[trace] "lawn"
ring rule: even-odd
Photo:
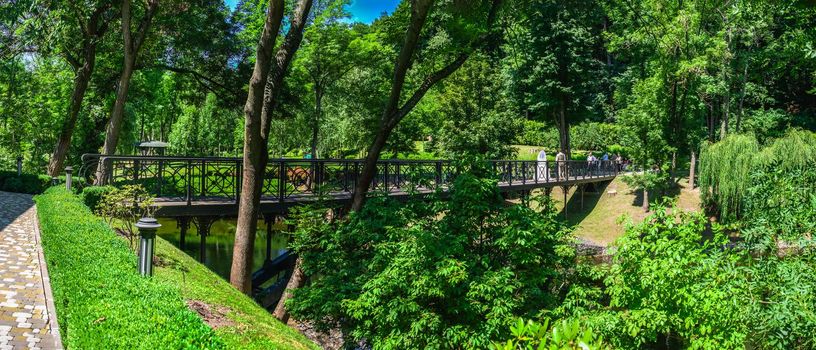
[[[577,192],[577,187],[572,187],[568,193],[567,205],[568,222],[577,226],[574,232],[577,237],[585,239],[597,244],[606,245],[612,243],[625,232],[625,225],[619,222],[619,218],[630,219],[635,223],[642,222],[647,215],[641,208],[642,198],[640,191],[634,191],[619,177],[605,186],[600,186],[593,191],[588,190],[584,193],[583,204],[581,202],[580,192]],[[683,210],[691,211],[700,209],[699,189],[691,190],[688,186],[687,178],[679,180],[679,190],[666,196],[676,199],[677,207]],[[556,208],[562,214],[564,199],[562,189],[557,187],[553,189],[551,196],[556,202]]]
[[[141,278],[136,271],[136,259],[123,239],[119,238],[103,221],[95,217],[77,196],[59,187],[55,187],[36,197],[44,253],[49,271],[58,321],[61,326],[63,343],[70,349],[223,349],[225,344],[196,314],[188,309],[177,288],[154,279]]]
[[[136,272],[136,257],[123,238],[119,236],[102,220],[91,213],[78,196],[56,187],[36,197],[45,254],[51,278],[58,318],[63,331],[63,342],[71,349],[317,349],[315,345],[296,331],[279,322],[251,299],[240,293],[208,269],[160,238],[156,242],[157,265],[154,278],[143,278]],[[206,324],[200,314],[206,315]]]

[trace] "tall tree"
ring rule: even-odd
[[[49,1],[46,5],[54,14],[56,19],[67,26],[79,25],[58,34],[62,42],[58,44],[58,50],[72,68],[75,74],[71,98],[66,117],[63,122],[58,139],[48,167],[48,175],[57,177],[62,171],[64,162],[69,149],[71,140],[88,86],[95,67],[97,53],[97,49],[113,18],[112,5],[110,1],[100,1],[93,4],[78,3],[71,1],[64,2],[58,1]],[[50,16],[41,20],[48,21],[55,19]],[[86,14],[89,8],[91,13]]]
[[[303,32],[312,4],[312,0],[299,0],[290,20],[287,33],[272,62],[272,53],[283,16],[283,0],[271,0],[256,54],[255,66],[251,80],[246,104],[244,108],[245,124],[242,185],[241,189],[234,250],[230,278],[230,283],[236,288],[247,294],[251,293],[251,273],[255,239],[262,187],[268,158],[268,142],[270,123],[281,92],[284,77],[289,66],[302,41]]]
[[[327,92],[348,70],[352,64],[352,55],[349,49],[349,45],[353,39],[349,25],[339,21],[347,16],[342,7],[349,2],[346,0],[328,2],[326,9],[321,10],[313,25],[306,30],[301,64],[308,75],[314,95],[314,109],[310,127],[311,131],[310,151],[313,158],[317,158],[318,144],[318,138],[323,112],[323,100]]]
[[[146,0],[144,14],[135,33],[131,29],[132,14],[130,0],[122,0],[122,32],[124,47],[124,60],[122,64],[122,73],[119,77],[119,83],[116,87],[116,99],[111,110],[110,121],[105,132],[105,143],[102,149],[102,154],[115,154],[117,145],[119,141],[119,134],[122,129],[122,120],[125,115],[125,105],[131,78],[141,49],[159,6],[159,0]],[[104,164],[100,161],[96,178],[98,182],[105,177]]]
[[[105,139],[102,151],[103,155],[115,154],[122,126],[125,105],[132,75],[134,71],[139,52],[143,45],[155,15],[159,7],[159,0],[146,0],[144,14],[139,22],[136,32],[132,33],[131,24],[131,0],[123,0],[121,7],[121,19],[124,49],[124,59],[120,76],[117,87],[116,97],[111,111],[110,118],[106,131]],[[96,181],[101,184],[102,179],[106,178],[104,162],[100,162],[97,171]]]
[[[421,83],[406,100],[402,99],[409,69],[414,63],[424,25],[433,6],[435,0],[412,0],[411,5],[411,14],[407,29],[404,36],[402,46],[395,62],[389,97],[386,101],[374,139],[368,149],[364,165],[352,196],[352,200],[349,206],[352,211],[358,211],[362,208],[377,170],[376,164],[393,130],[399,123],[419,102],[426,93],[435,85],[457,70],[468,58],[475,51],[483,46],[487,41],[497,17],[502,0],[496,0],[481,2],[462,8],[458,8],[459,14],[470,13],[476,17],[475,21],[483,26],[481,30],[477,30],[468,42],[464,43],[451,61],[421,79]],[[479,15],[486,6],[486,19],[478,19]]]
[[[601,58],[595,56],[601,46],[600,24],[604,21],[598,2],[576,1],[533,0],[522,4],[520,11],[524,14],[515,25],[519,38],[507,44],[514,47],[508,50],[520,56],[511,61],[518,62],[511,67],[510,85],[520,104],[533,118],[552,120],[559,130],[559,149],[567,155],[571,154],[570,126],[578,120],[589,115],[599,115],[602,100],[600,82],[604,80],[605,74]]]

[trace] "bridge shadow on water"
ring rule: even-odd
[[[0,231],[4,230],[13,222],[34,206],[34,203],[31,195],[15,193],[5,192],[0,191]]]

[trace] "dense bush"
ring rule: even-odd
[[[100,219],[96,218],[78,197],[60,188],[52,188],[36,198],[42,233],[42,243],[50,274],[63,340],[69,349],[223,349],[222,343],[197,315],[187,308],[176,288],[149,278],[142,278],[136,271],[136,257],[123,241]]]
[[[90,186],[82,189],[81,195],[84,202],[86,206],[92,210],[96,210],[101,202],[103,197],[108,193],[116,189],[111,186]]]
[[[662,344],[672,344],[673,348],[685,347],[698,348],[738,348],[743,342],[745,334],[741,311],[735,306],[740,304],[741,293],[737,293],[738,281],[731,277],[733,260],[729,252],[720,250],[727,242],[726,236],[715,230],[710,238],[702,237],[708,220],[701,215],[682,213],[670,216],[664,208],[657,208],[655,214],[645,220],[643,224],[630,228],[618,243],[612,264],[605,279],[606,293],[609,298],[609,310],[596,316],[597,326],[616,348],[635,349]]]
[[[574,285],[568,299],[558,309],[559,317],[579,318],[617,349],[668,348],[713,349],[813,349],[816,344],[816,276],[812,272],[816,267],[815,246],[812,239],[795,253],[780,259],[776,254],[760,254],[750,249],[735,249],[718,227],[708,227],[708,219],[700,214],[681,213],[674,209],[658,208],[653,215],[637,226],[631,226],[618,242],[611,265],[596,267],[600,293],[586,293],[590,288]]]
[[[37,194],[41,193],[51,185],[51,178],[45,175],[39,175],[25,174],[18,176],[16,172],[4,171],[0,173],[0,191],[13,192],[32,194]]]
[[[297,318],[339,325],[350,335],[350,340],[363,339],[375,349],[486,348],[492,341],[507,339],[509,326],[519,317],[534,318],[540,309],[557,306],[563,296],[563,286],[574,256],[568,229],[557,220],[553,210],[537,211],[521,205],[507,206],[499,193],[495,180],[481,179],[466,173],[457,178],[448,200],[414,201],[403,203],[387,199],[370,199],[365,208],[334,227],[325,223],[323,211],[308,211],[301,214],[294,246],[303,259],[303,271],[313,278],[306,286],[296,291],[287,306]],[[542,197],[542,208],[553,208]]]

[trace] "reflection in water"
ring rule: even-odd
[[[236,219],[222,219],[213,223],[210,233],[206,238],[206,258],[203,264],[225,279],[229,279],[236,227]],[[260,268],[266,258],[266,224],[259,219],[254,248],[253,272]],[[178,247],[180,240],[180,230],[175,219],[162,218],[158,220],[162,226],[158,232],[159,236]],[[280,255],[287,245],[287,234],[280,232],[285,230],[285,225],[274,225],[271,246],[271,260]],[[191,224],[185,238],[185,252],[196,259],[199,258],[200,237],[195,226]]]

